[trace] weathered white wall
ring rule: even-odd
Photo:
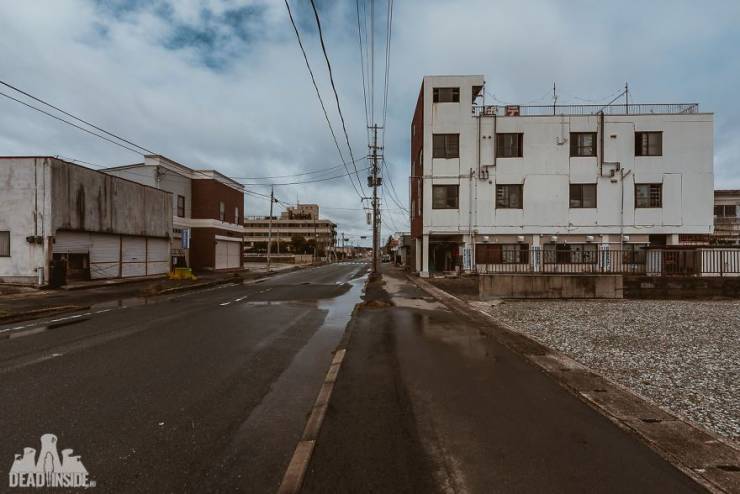
[[[424,166],[424,233],[466,233],[472,228],[482,235],[505,234],[589,234],[593,235],[624,234],[705,234],[713,232],[713,114],[626,115],[605,117],[604,144],[605,162],[620,162],[627,175],[623,183],[599,176],[598,160],[594,157],[569,157],[569,133],[581,131],[597,132],[599,119],[595,116],[566,116],[496,117],[496,133],[523,132],[523,158],[497,158],[495,167],[489,167],[489,177],[485,181],[477,178],[479,154],[481,164],[493,164],[494,118],[475,118],[472,113],[472,86],[483,85],[483,76],[449,77],[425,77]],[[495,209],[495,187],[496,183],[524,184],[524,210]],[[663,155],[659,157],[634,157],[634,135],[635,131],[663,131]],[[433,210],[431,206],[431,184],[460,184],[460,208],[456,210]],[[636,183],[663,183],[663,207],[658,209],[634,209],[634,187]],[[460,159],[432,159],[432,134],[460,132]],[[597,183],[597,207],[593,209],[569,209],[569,183]],[[460,103],[433,103],[433,87],[460,87]]]
[[[39,266],[44,270],[46,238],[50,230],[50,191],[49,158],[16,158],[12,159],[0,159],[0,231],[10,231],[11,257],[0,257],[0,282],[13,282],[32,283],[37,280]],[[44,244],[29,243],[25,240],[30,236],[44,236]]]

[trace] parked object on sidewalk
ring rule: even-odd
[[[192,280],[194,281],[198,279],[193,273],[191,268],[183,268],[179,267],[175,268],[170,272],[169,279],[174,280]]]
[[[0,157],[0,249],[0,281],[42,286],[51,283],[56,287],[75,280],[117,278],[166,274],[170,268],[169,241],[172,229],[172,201],[169,193],[83,167],[56,158],[43,157]]]

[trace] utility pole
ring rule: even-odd
[[[274,193],[274,187],[271,187],[270,202],[270,207],[268,229],[267,256],[267,272],[270,272],[271,268],[271,247],[273,215]]]
[[[373,274],[378,274],[380,224],[380,212],[377,189],[381,183],[381,179],[378,175],[379,168],[378,163],[379,158],[383,158],[378,153],[379,146],[377,144],[379,127],[375,123],[371,128],[373,132],[373,141],[370,147],[372,175],[368,179],[369,185],[373,190],[372,202],[373,214],[372,222],[373,232],[373,244],[372,253],[373,257],[372,270]]]

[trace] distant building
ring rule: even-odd
[[[280,217],[272,217],[272,252],[289,252],[291,242],[294,237],[302,237],[305,242],[313,244],[315,241],[319,253],[326,252],[334,247],[336,243],[336,224],[329,220],[319,218],[319,206],[315,204],[299,204],[281,213]],[[246,218],[244,223],[245,233],[244,239],[248,252],[256,252],[265,251],[270,227],[270,216],[251,216]]]
[[[740,245],[740,190],[715,190],[714,195],[714,228],[713,243],[717,244],[732,245]]]
[[[484,105],[484,76],[427,76],[423,80],[411,125],[410,221],[415,253],[415,268],[422,276],[445,271],[476,271],[479,265],[506,264],[532,265],[541,250],[546,261],[596,263],[598,250],[635,250],[648,245],[680,245],[680,236],[706,236],[712,234],[713,155],[713,114],[700,112],[697,104],[634,104],[546,106]]]
[[[0,282],[46,285],[50,282],[63,284],[67,281],[166,274],[170,267],[170,238],[172,230],[172,195],[168,192],[112,176],[51,157],[1,157],[0,162]]]
[[[173,193],[172,194],[173,228],[171,255],[175,265],[189,266],[196,270],[224,270],[241,268],[244,230],[242,225],[244,202],[243,185],[213,170],[195,170],[160,155],[148,155],[143,163],[109,168],[101,171]]]

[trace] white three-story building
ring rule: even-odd
[[[478,266],[501,263],[529,264],[534,251],[550,252],[555,256],[570,252],[581,261],[593,258],[598,250],[638,250],[646,245],[674,246],[693,236],[713,233],[713,114],[700,112],[697,104],[633,104],[545,106],[485,106],[484,76],[426,76],[422,84],[411,127],[411,222],[417,271],[424,277],[431,272],[474,269]]]

